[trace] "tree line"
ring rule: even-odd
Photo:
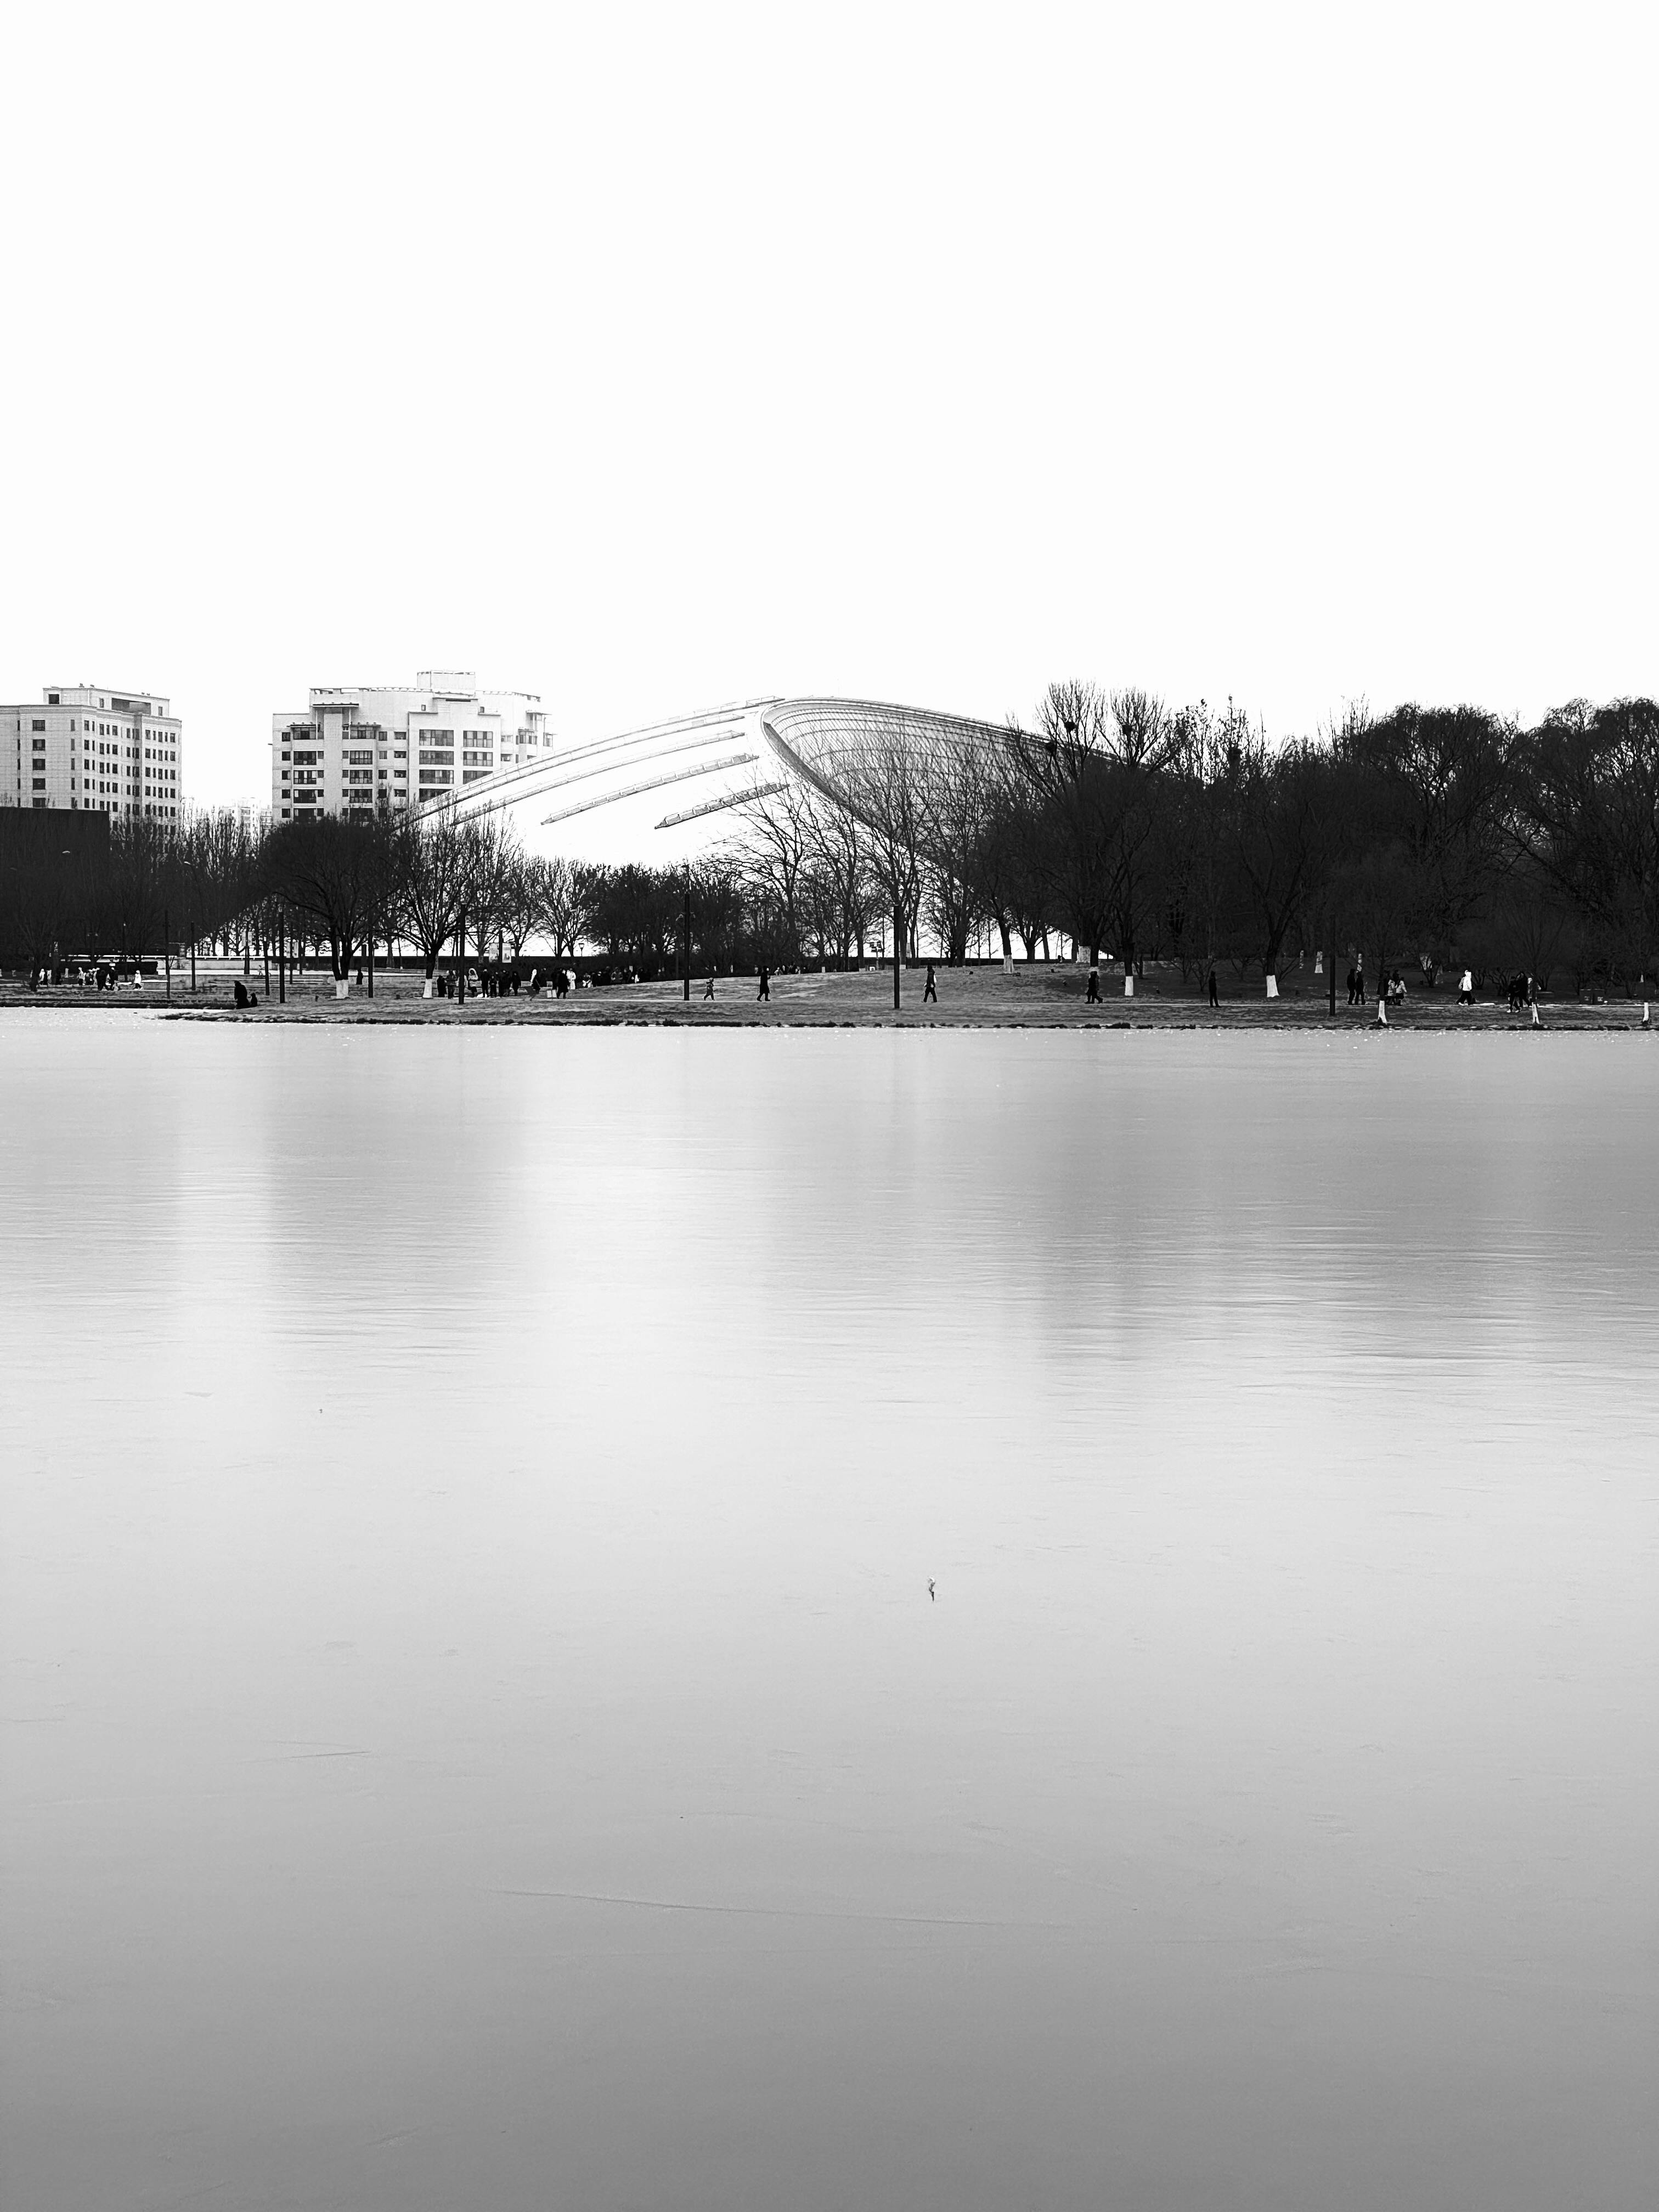
[[[1576,988],[1632,988],[1650,974],[1659,940],[1659,707],[1648,698],[1571,704],[1525,729],[1478,708],[1403,706],[1382,717],[1356,708],[1315,738],[1276,744],[1234,704],[1170,708],[1149,692],[1072,683],[1050,686],[1030,726],[1015,720],[976,743],[936,745],[925,726],[883,719],[839,744],[823,782],[755,793],[725,859],[744,894],[797,957],[833,962],[861,956],[873,931],[891,932],[911,957],[926,944],[955,963],[984,930],[1006,957],[1048,955],[1056,937],[1132,972],[1151,958],[1203,975],[1220,963],[1264,977],[1316,948],[1360,953],[1380,974],[1401,963],[1571,976]]]
[[[571,864],[528,855],[503,814],[418,822],[382,810],[368,823],[322,817],[273,825],[228,810],[200,812],[177,825],[137,818],[70,830],[31,812],[4,826],[14,832],[0,841],[0,965],[39,979],[70,961],[97,959],[149,963],[165,951],[181,957],[192,950],[266,960],[280,950],[325,961],[335,978],[346,977],[374,945],[412,947],[431,975],[446,947],[479,957],[518,957],[532,937],[565,955],[574,949],[580,916]]]
[[[1570,978],[1575,989],[1632,988],[1650,975],[1659,941],[1659,706],[1646,698],[1569,704],[1528,729],[1472,707],[1352,712],[1314,738],[1275,744],[1235,705],[1170,708],[1148,692],[1072,683],[1050,686],[1031,720],[941,746],[924,720],[882,716],[842,741],[821,780],[757,787],[737,805],[726,843],[691,867],[599,866],[526,854],[505,812],[248,823],[232,812],[199,814],[178,825],[117,821],[59,852],[46,836],[0,839],[0,963],[40,975],[65,957],[209,947],[251,957],[307,948],[343,979],[374,945],[411,948],[429,978],[444,954],[516,963],[532,947],[563,963],[586,946],[617,971],[647,977],[677,971],[690,909],[691,961],[699,972],[856,963],[890,945],[959,963],[979,938],[1029,962],[1069,946],[1132,972],[1152,959],[1201,976],[1221,964],[1265,978],[1316,948],[1359,951],[1379,975],[1401,962]]]
[[[146,820],[89,820],[68,852],[58,849],[62,824],[30,813],[13,819],[17,830],[43,832],[0,842],[0,965],[38,981],[82,959],[143,962],[196,951],[256,961],[312,958],[341,981],[363,963],[372,946],[414,957],[429,980],[445,957],[514,967],[528,952],[566,963],[585,946],[617,976],[672,974],[683,957],[686,893],[690,890],[695,960],[721,971],[799,962],[801,937],[749,871],[727,857],[713,857],[691,869],[603,866],[529,854],[505,811],[398,817],[383,808],[368,823],[321,815],[274,825],[227,811],[199,814],[177,827]]]
[[[140,963],[161,952],[166,940],[231,945],[248,939],[257,923],[254,897],[263,836],[234,810],[198,812],[179,823],[88,815],[70,818],[9,809],[0,821],[0,966],[39,979],[69,960],[99,957]]]

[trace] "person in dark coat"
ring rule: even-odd
[[[937,994],[933,963],[927,963],[923,997],[924,1003],[930,1001],[937,1003]]]
[[[1101,999],[1097,966],[1091,966],[1085,994],[1085,1004],[1100,1004]]]

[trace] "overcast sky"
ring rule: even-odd
[[[1351,697],[1469,699],[1526,715],[1564,697],[1656,688],[1655,10],[1650,6],[1006,7],[358,7],[34,6],[6,11],[0,493],[0,699],[82,678],[166,692],[184,717],[192,798],[268,794],[268,718],[319,684],[403,681],[434,665],[539,691],[557,729],[583,736],[758,692],[834,691],[1001,716],[1070,674],[1249,704],[1274,735],[1313,728]]]

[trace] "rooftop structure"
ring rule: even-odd
[[[537,761],[554,744],[538,694],[482,690],[471,672],[434,670],[419,673],[413,686],[313,686],[304,713],[274,714],[271,731],[270,809],[274,823],[325,812],[367,820],[382,799],[392,811],[455,797],[471,785]]]
[[[184,810],[182,726],[163,696],[98,685],[49,687],[39,704],[0,707],[0,804],[40,810],[87,811],[114,817],[179,821]]]

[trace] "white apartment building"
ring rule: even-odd
[[[305,714],[276,714],[271,720],[270,815],[275,823],[322,812],[368,820],[382,795],[393,811],[440,798],[500,769],[529,761],[555,743],[537,694],[482,691],[471,672],[433,671],[418,673],[414,688],[313,687]]]
[[[183,818],[182,728],[165,697],[85,684],[47,689],[40,703],[0,708],[0,805],[100,811],[113,817],[148,817],[175,823]]]

